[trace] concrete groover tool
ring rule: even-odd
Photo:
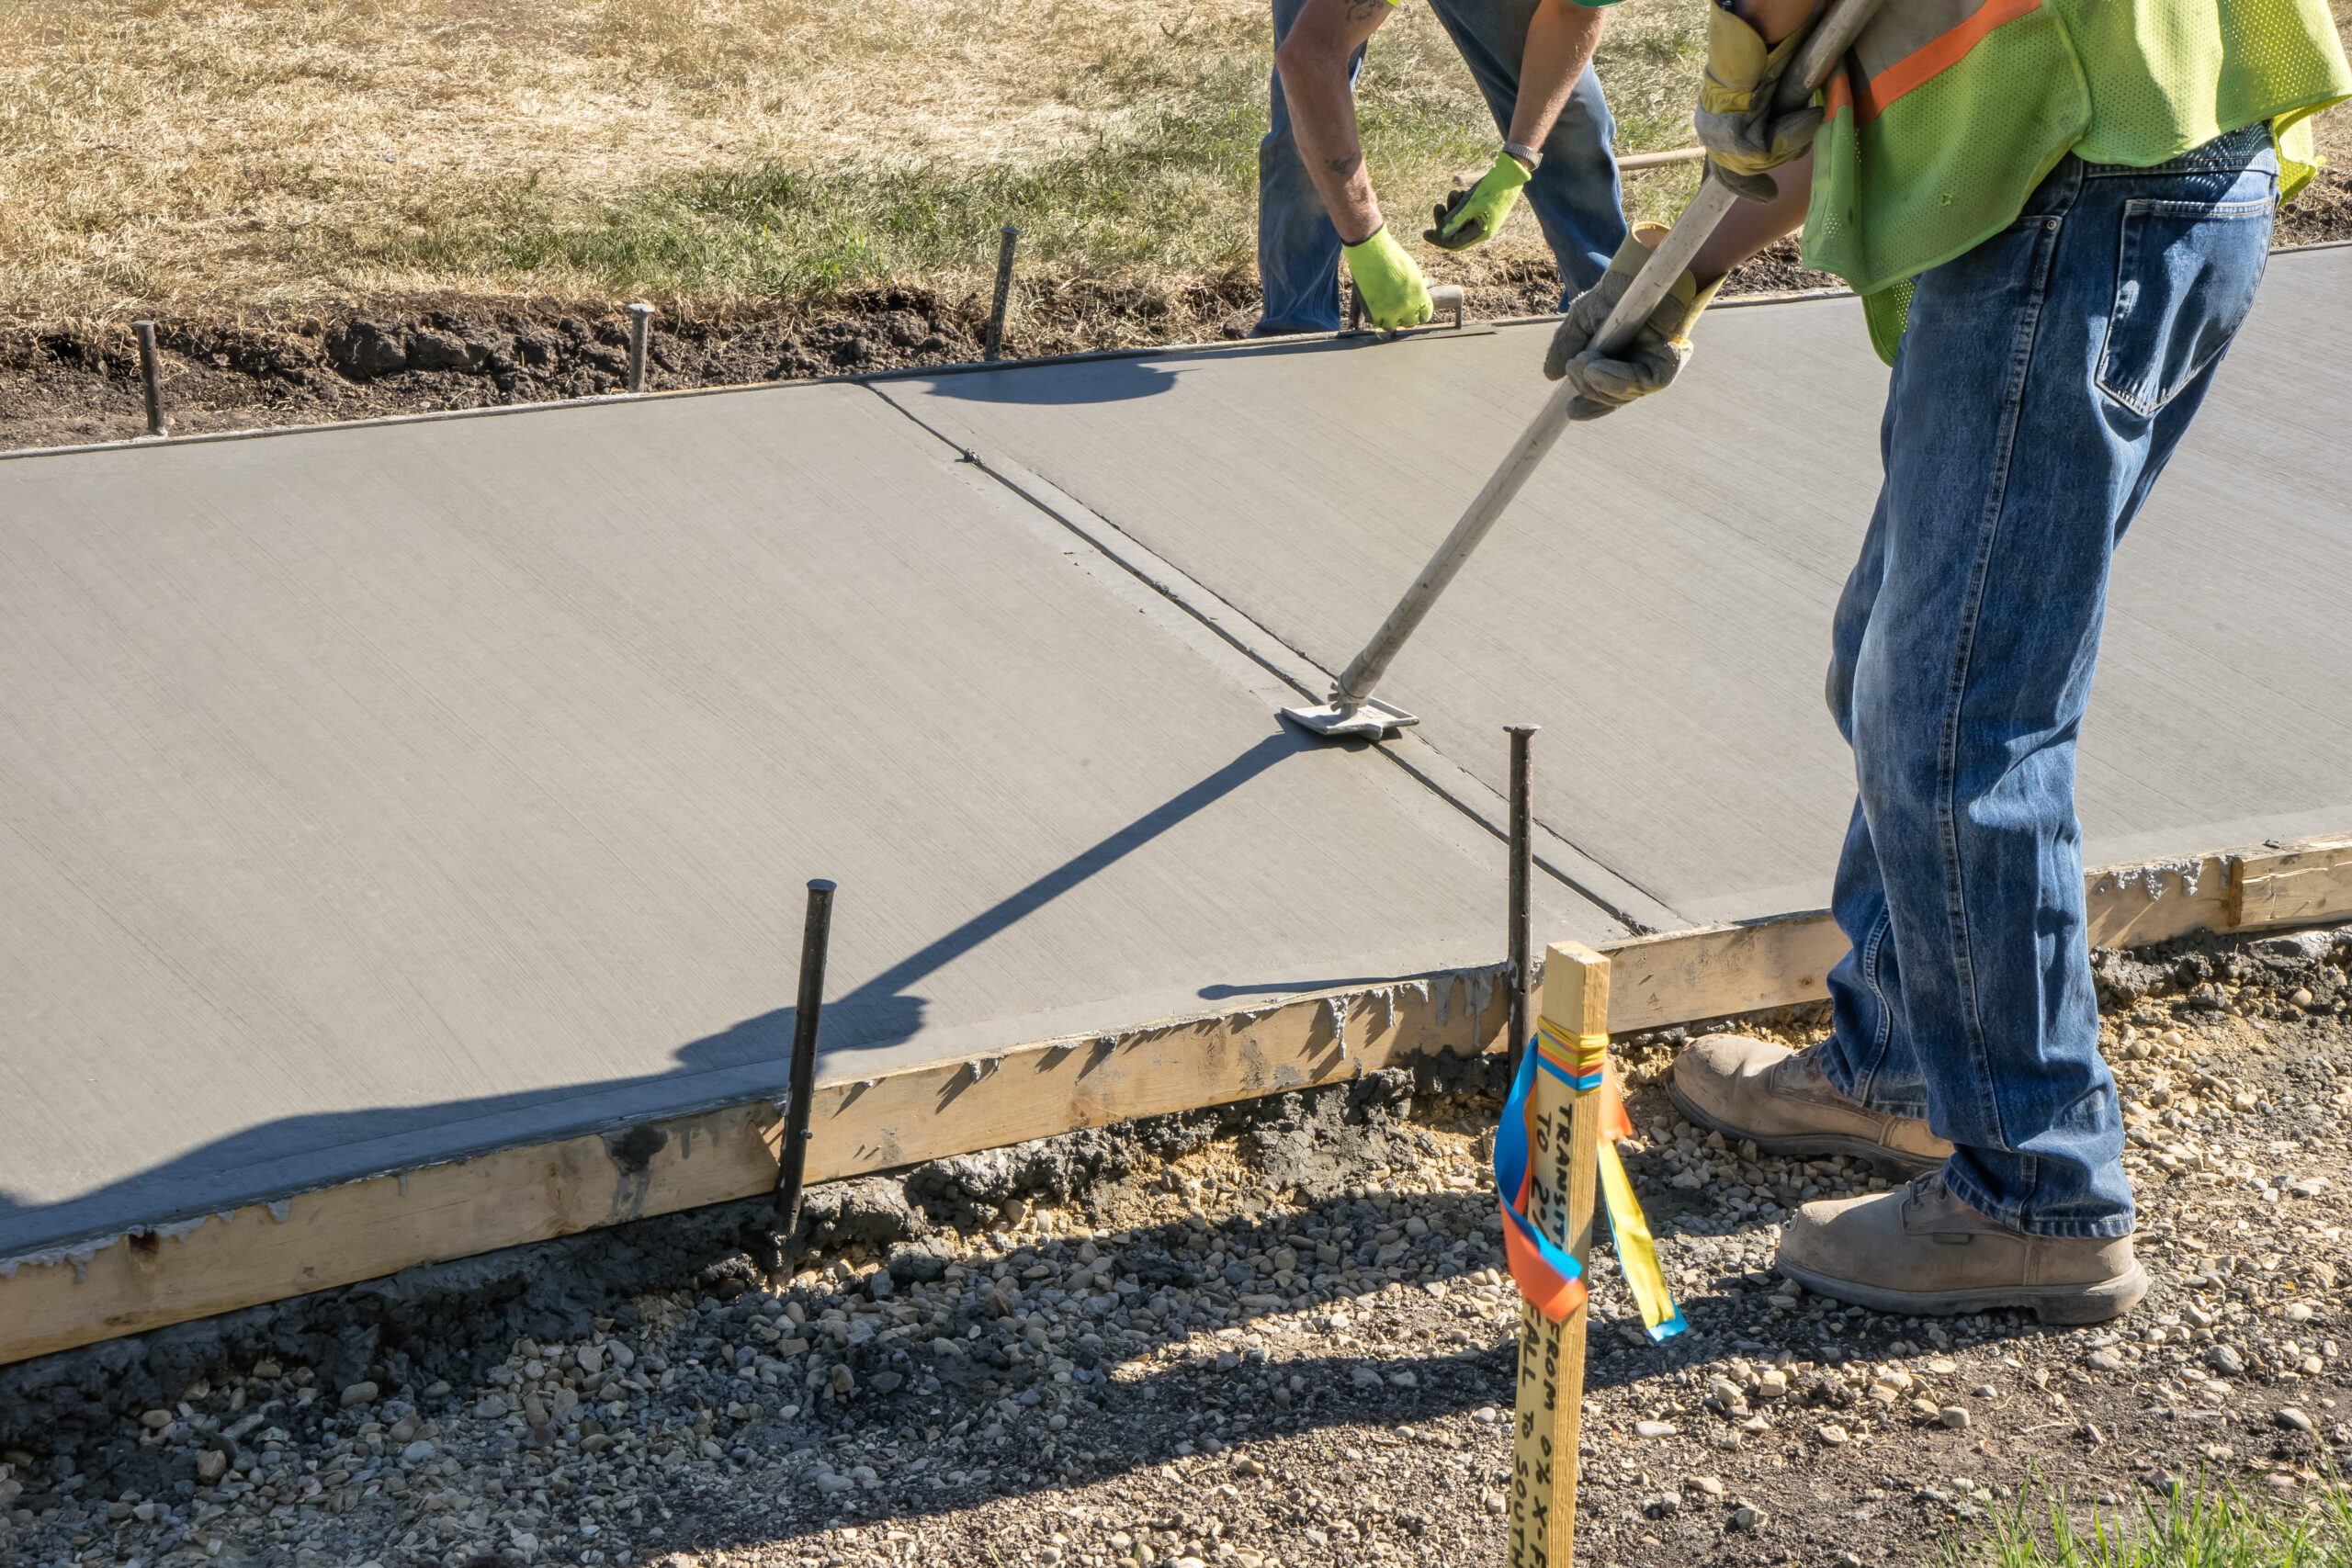
[[[1389,664],[1564,431],[1575,393],[1572,382],[1560,382],[1385,621],[1335,682],[1326,704],[1281,709],[1283,716],[1319,736],[1380,740],[1389,731],[1419,723],[1417,716],[1373,696]],[[1709,176],[1614,308],[1597,336],[1606,355],[1623,355],[1638,330],[1739,197],[1719,180]],[[1882,0],[1833,0],[1783,75],[1775,100],[1786,110],[1807,103],[1877,9]]]

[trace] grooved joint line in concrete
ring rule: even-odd
[[[1309,701],[1322,701],[1336,675],[1318,661],[1147,547],[1106,516],[1013,461],[983,449],[968,433],[948,428],[893,398],[884,386],[863,382],[864,389],[1010,492],[1069,530]],[[1540,818],[1535,830],[1559,848],[1534,855],[1535,865],[1641,935],[1696,923],[1623,871],[1607,863]],[[1494,789],[1420,737],[1408,731],[1378,746],[1380,755],[1498,839],[1508,835],[1498,815],[1505,804]],[[1301,667],[1319,679],[1304,679]]]

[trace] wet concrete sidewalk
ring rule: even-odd
[[[0,459],[0,922],[14,935],[0,961],[0,1257],[292,1190],[778,1090],[804,879],[841,882],[824,1074],[834,1079],[1334,987],[1492,964],[1502,951],[1501,724],[1540,722],[1541,934],[1582,939],[1819,906],[1850,801],[1850,770],[1819,703],[1828,615],[1875,492],[1878,367],[1849,299],[1718,310],[1677,401],[1574,433],[1397,663],[1386,694],[1425,722],[1389,750],[1309,746],[1272,716],[1347,661],[1540,399],[1541,325],[1463,336],[1247,348],[513,412]],[[2351,507],[2340,480],[2352,358],[2340,310],[2352,251],[2281,255],[2207,410],[2123,553],[2083,777],[2089,860],[2159,857],[2351,827]]]

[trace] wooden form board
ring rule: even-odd
[[[2086,874],[2090,943],[2102,947],[2139,946],[2202,931],[2248,931],[2352,919],[2352,835],[2260,845],[2154,863],[2093,869]],[[1613,945],[1610,1030],[1619,1033],[1826,999],[1827,972],[1846,952],[1847,942],[1826,911],[1811,911],[1765,919],[1664,933]]]
[[[2274,851],[2241,864],[2230,882],[2231,926],[2240,928],[2321,923],[2342,917],[2352,901],[2352,836],[2307,840]]]
[[[779,1168],[780,1110],[763,1100],[366,1179],[36,1257],[0,1260],[0,1363],[384,1275],[421,1262],[444,1260],[773,1190]],[[997,1055],[940,1063],[875,1078],[820,1082],[813,1098],[808,1181],[863,1174],[1090,1126],[1259,1097],[1343,1078],[1438,1050],[1470,1055],[1500,1044],[1507,1005],[1498,966],[1374,987],[1317,993],[1271,1008],[1155,1024],[1123,1033],[1048,1042]]]
[[[0,1363],[470,1255],[770,1190],[777,1173],[775,1106],[758,1100],[296,1194],[277,1201],[0,1263]],[[809,1179],[855,1175],[1126,1119],[1239,1100],[1347,1077],[1440,1050],[1470,1055],[1502,1043],[1506,1003],[1498,966],[1423,980],[1312,994],[1272,1008],[1157,1023],[1121,1033],[1038,1043],[997,1057],[934,1064],[875,1079],[820,1084]],[[2232,931],[2352,919],[2352,837],[2330,837],[2094,871],[2086,879],[2094,943],[2141,944],[2206,929]],[[1636,938],[1612,948],[1608,1029],[1619,1033],[1821,999],[1844,941],[1824,912]]]

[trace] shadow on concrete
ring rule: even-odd
[[[875,379],[878,386],[896,381],[916,381],[939,395],[966,400],[1037,406],[1071,406],[1133,400],[1172,390],[1187,365],[1231,359],[1243,351],[1252,360],[1311,354],[1343,353],[1381,344],[1379,335],[1366,333],[1340,338],[1313,334],[1251,341],[1247,344],[1144,355],[1110,351],[1099,356],[1083,355],[1003,364],[996,367],[967,369],[949,374],[900,372]],[[1049,368],[1056,374],[1035,374]]]
[[[1320,978],[1235,984],[1215,984],[1200,987],[1196,994],[1204,999],[1220,1000],[1244,996],[1301,993],[1350,987],[1385,984],[1396,978],[1392,976],[1340,976]]]
[[[1079,372],[1057,376],[1022,375],[1017,369],[999,374],[977,373],[941,377],[930,385],[940,395],[967,400],[1040,406],[1079,405],[1133,400],[1173,390],[1178,375],[1156,362],[1139,359],[1108,359],[1064,368]]]
[[[321,1186],[781,1092],[786,1079],[796,1009],[785,1005],[677,1047],[672,1071],[420,1105],[387,1105],[281,1119],[259,1124],[61,1204],[24,1202],[0,1183],[0,1257],[19,1256],[66,1243],[230,1209]],[[924,977],[971,952],[1315,743],[1283,727],[1180,793],[827,1003],[821,1049],[836,1068],[844,1056],[902,1043],[922,1028],[926,1000],[918,988]],[[857,919],[853,888],[836,916],[837,924]]]

